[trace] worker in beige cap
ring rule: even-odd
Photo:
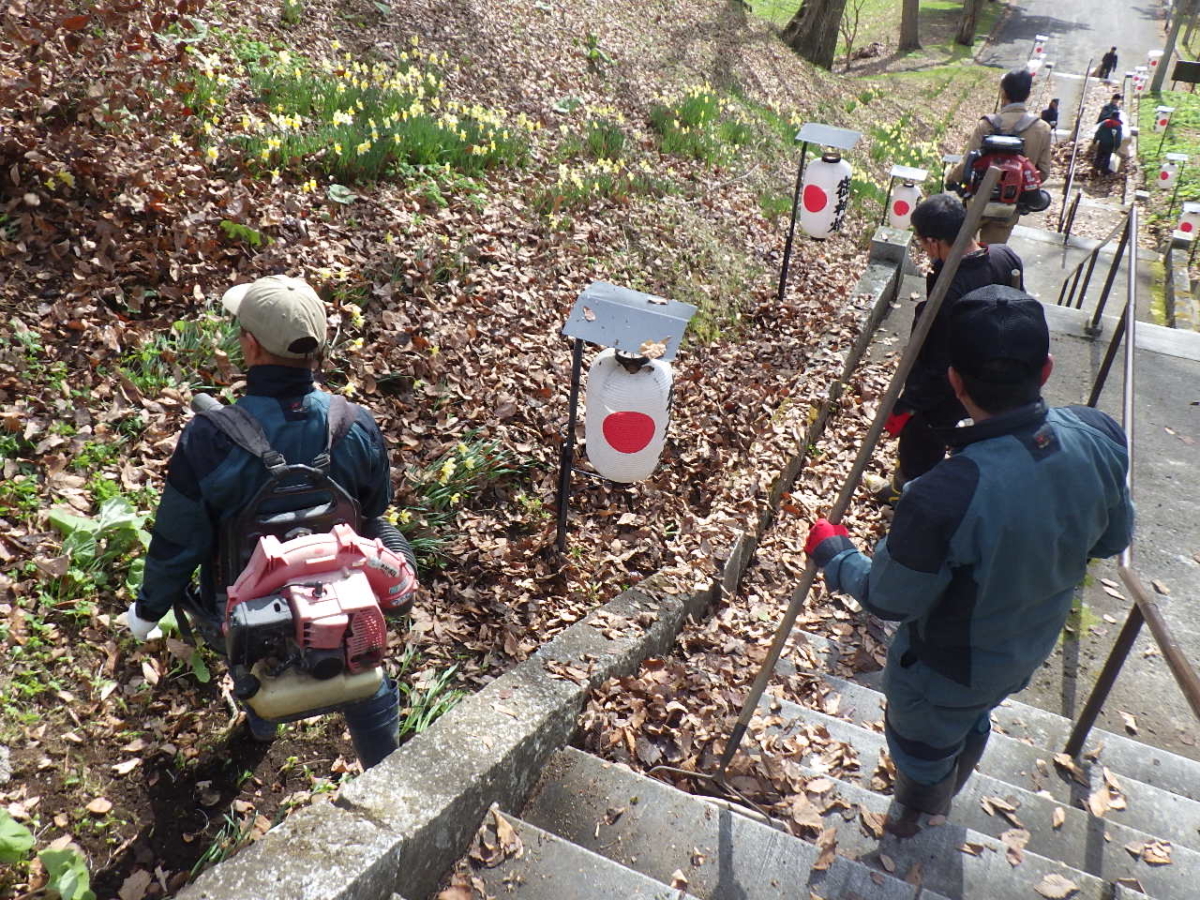
[[[154,639],[157,621],[173,609],[212,646],[220,651],[226,589],[235,582],[249,555],[239,551],[257,543],[257,534],[241,534],[243,516],[271,476],[272,453],[290,465],[300,464],[320,470],[347,493],[357,507],[353,528],[366,537],[377,537],[408,560],[416,572],[411,550],[397,530],[381,518],[392,499],[389,453],[379,427],[367,410],[318,388],[314,374],[328,338],[325,303],[303,279],[274,274],[227,290],[221,304],[237,318],[246,371],[245,396],[219,412],[219,420],[251,418],[251,431],[262,430],[257,454],[254,440],[236,438],[207,410],[185,426],[173,453],[146,560],[143,586],[126,614],[126,624],[137,639]],[[399,698],[395,683],[387,678],[375,696],[342,708],[363,767],[375,764],[395,748]],[[277,726],[246,712],[252,736],[260,740],[272,740]],[[191,579],[199,568],[199,586]]]

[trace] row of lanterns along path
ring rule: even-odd
[[[572,365],[567,430],[563,441],[558,484],[556,546],[561,553],[566,547],[566,530],[573,480],[576,475],[596,477],[619,484],[631,484],[650,477],[658,466],[667,438],[673,394],[673,374],[670,362],[676,356],[688,323],[696,311],[695,306],[596,281],[578,295],[561,333],[572,339]],[[841,153],[856,146],[860,133],[809,122],[797,135],[802,151],[781,273],[781,293],[785,283],[796,223],[812,238],[825,239],[841,227],[850,202],[852,169]],[[585,342],[602,347],[588,369],[584,419],[587,456],[594,472],[575,468],[575,436]],[[921,193],[914,180],[904,181],[889,199],[888,218],[897,227],[906,227]],[[820,157],[806,166],[809,144],[825,148]],[[925,173],[910,169],[923,180]]]

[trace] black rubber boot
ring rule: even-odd
[[[927,784],[914,781],[897,768],[894,786],[894,800],[909,810],[932,815],[945,815],[949,810],[951,800],[955,792],[956,780],[956,772],[952,772],[949,776],[934,784]]]
[[[974,731],[968,734],[963,749],[956,760],[954,795],[958,794],[965,785],[973,773],[985,750],[991,733],[990,729],[982,734]]]

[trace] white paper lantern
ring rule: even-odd
[[[1166,189],[1174,187],[1178,177],[1179,170],[1179,166],[1176,162],[1169,160],[1165,160],[1162,164],[1155,182],[1156,187]]]
[[[1160,106],[1156,108],[1154,125],[1153,130],[1159,133],[1165,131],[1169,124],[1171,115],[1174,111],[1173,107]]]
[[[1200,236],[1200,203],[1192,202],[1184,202],[1183,209],[1178,230],[1188,235],[1194,239]]]
[[[1148,52],[1148,67],[1151,71],[1157,68],[1163,56],[1163,50],[1152,50]]]
[[[1039,36],[1034,45],[1032,57],[1034,59],[1044,58],[1046,39],[1043,37]]]
[[[616,482],[631,483],[648,478],[656,467],[664,445],[668,428],[673,376],[671,366],[660,360],[648,360],[635,372],[628,371],[618,360],[615,349],[609,348],[597,355],[588,372],[585,420],[587,458],[602,476]]]
[[[910,229],[913,209],[921,199],[921,192],[919,187],[911,182],[903,182],[896,185],[893,191],[889,202],[888,213],[889,225],[894,228],[901,229]]]
[[[1144,66],[1139,66],[1135,68],[1134,81],[1134,91],[1140,94],[1144,92],[1148,84],[1148,69]]]
[[[820,159],[809,163],[806,169],[802,188],[800,222],[802,228],[813,238],[824,239],[840,228],[849,204],[852,167],[836,152],[832,151],[824,154]]]
[[[1027,63],[1027,69],[1035,80],[1043,64],[1043,60],[1039,57],[1031,58]]]

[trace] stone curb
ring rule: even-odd
[[[208,871],[178,894],[178,900],[388,900],[398,890],[411,899],[431,896],[445,872],[463,855],[485,812],[494,803],[504,810],[520,809],[551,756],[571,741],[589,692],[607,679],[632,674],[645,658],[667,653],[689,617],[699,616],[720,597],[735,593],[762,534],[804,463],[808,446],[821,434],[844,383],[867,351],[873,332],[890,307],[899,283],[900,262],[879,262],[875,252],[852,297],[873,297],[858,339],[847,355],[842,375],[806,432],[805,442],[771,487],[769,508],[732,545],[712,583],[699,589],[681,589],[659,573],[626,591],[552,639],[527,660],[472,695],[377,766],[343,787],[337,800],[300,810],[251,846]],[[887,242],[907,244],[908,235],[892,234]]]

